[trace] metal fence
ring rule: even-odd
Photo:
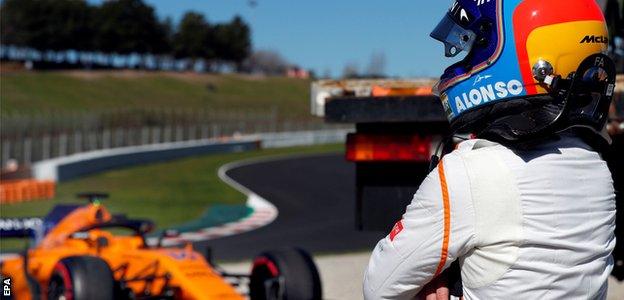
[[[171,110],[139,110],[120,110],[100,112],[84,112],[78,113],[52,112],[35,115],[3,114],[1,122],[0,139],[0,158],[3,167],[9,160],[15,160],[21,165],[28,165],[37,161],[84,152],[105,149],[194,140],[211,139],[253,134],[345,128],[345,126],[328,125],[319,120],[309,118],[303,119],[295,119],[281,118],[275,110],[259,111]]]

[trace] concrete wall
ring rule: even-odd
[[[240,152],[259,149],[260,145],[259,141],[246,139],[237,141],[224,142],[214,141],[199,141],[163,144],[102,150],[84,153],[38,162],[33,167],[33,177],[42,180],[53,180],[59,182],[65,181],[113,169],[132,166],[165,161],[188,157],[208,154]]]
[[[346,138],[346,134],[352,130],[344,129],[338,130],[325,130],[258,134],[254,135],[244,136],[229,140],[221,140],[215,139],[168,143],[99,150],[46,160],[35,163],[32,168],[33,176],[37,179],[61,182],[109,170],[126,167],[207,154],[242,152],[262,148],[274,148],[339,143],[343,143]]]

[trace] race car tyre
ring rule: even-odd
[[[251,300],[314,300],[322,298],[322,291],[320,277],[315,264],[312,258],[306,251],[299,249],[284,249],[264,252],[254,259],[250,280],[250,287],[249,291]]]
[[[88,256],[74,256],[61,259],[54,267],[48,287],[47,294],[49,300],[65,299],[82,300],[110,300],[114,299],[114,281],[113,274],[107,263],[98,257]]]

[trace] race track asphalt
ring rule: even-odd
[[[387,234],[383,232],[362,232],[355,230],[355,201],[354,197],[355,183],[355,169],[353,165],[345,161],[342,154],[323,155],[287,158],[280,160],[261,162],[232,169],[227,172],[228,176],[272,203],[278,208],[279,214],[276,220],[267,226],[247,233],[203,242],[195,243],[198,250],[208,246],[212,249],[213,257],[220,261],[228,261],[251,258],[264,250],[288,247],[300,247],[316,254],[323,253],[341,253],[359,251],[369,251],[375,246],[376,242]]]

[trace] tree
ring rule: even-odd
[[[167,17],[164,21],[159,24],[159,30],[161,31],[162,41],[156,42],[152,50],[152,54],[169,54],[173,52],[173,39],[175,32],[174,26],[171,17]]]
[[[239,71],[241,70],[242,62],[251,54],[251,44],[250,29],[240,16],[235,16],[231,22],[224,24],[219,24],[214,27],[215,47],[215,53],[217,58],[226,61],[234,63]]]
[[[32,0],[4,0],[0,7],[0,40],[2,44],[6,44],[20,46],[29,46],[31,32],[36,29],[34,22],[36,3]]]
[[[369,63],[367,67],[365,76],[370,78],[379,77],[377,78],[385,77],[386,57],[383,52],[376,52],[371,55]]]
[[[116,54],[125,54],[129,62],[132,53],[141,54],[141,62],[147,63],[148,54],[153,55],[172,54],[177,58],[203,59],[209,62],[218,59],[223,62],[234,64],[238,70],[242,69],[243,62],[249,57],[252,50],[250,27],[240,16],[236,16],[229,22],[211,26],[202,14],[195,12],[186,12],[176,29],[169,17],[160,23],[153,8],[140,0],[105,0],[98,6],[91,5],[85,0],[0,0],[0,40],[2,44],[27,47],[43,51],[58,50],[97,51],[109,54],[111,65]],[[284,60],[278,55],[269,56],[274,62],[278,62],[279,68],[286,68],[281,64]]]
[[[255,52],[243,63],[242,68],[246,71],[252,73],[260,73],[268,75],[283,75],[286,71],[290,64],[283,58],[279,52],[271,50],[261,50]]]
[[[157,52],[162,48],[162,43],[166,43],[166,33],[162,26],[158,21],[153,8],[147,5],[140,0],[112,0],[103,2],[97,11],[97,21],[99,29],[97,36],[97,42],[98,50],[123,54]]]
[[[213,33],[209,24],[201,13],[194,12],[187,12],[184,15],[178,27],[178,30],[174,36],[173,48],[175,57],[182,58],[188,57],[194,60],[202,58],[207,59],[211,59],[215,57],[215,52],[212,47],[213,41]]]
[[[30,47],[40,50],[64,50],[68,49],[87,50],[92,47],[93,25],[91,21],[91,9],[84,0],[63,0],[59,1],[49,0],[5,0],[0,9],[2,13],[1,22],[1,31],[2,43]]]
[[[348,62],[344,67],[342,73],[342,77],[345,78],[358,78],[360,77],[358,64],[355,62]]]
[[[49,37],[51,37],[48,43],[49,49],[56,50],[61,50],[72,49],[82,51],[91,50],[93,46],[94,25],[92,17],[93,13],[93,9],[85,1],[79,0],[65,0],[61,1],[50,1],[47,5],[47,13],[50,17],[47,27]]]

